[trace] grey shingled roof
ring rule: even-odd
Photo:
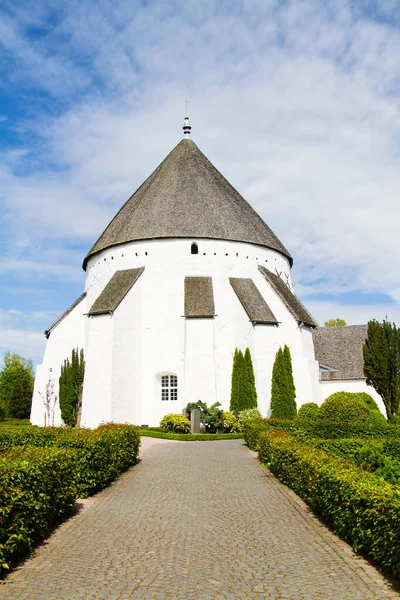
[[[212,277],[185,277],[185,317],[188,318],[215,317],[215,312],[212,281]]]
[[[278,324],[277,320],[252,279],[242,278],[230,278],[229,281],[237,296],[248,316],[250,321],[261,324]]]
[[[230,184],[202,153],[191,139],[183,139],[123,206],[99,238],[87,255],[82,265],[85,269],[88,258],[106,248],[132,241],[163,238],[217,239],[252,243],[277,250],[292,262],[290,254],[272,231],[246,201]]]
[[[79,305],[82,300],[86,297],[86,292],[85,292],[79,296],[50,326],[46,329],[44,333],[47,339],[48,337],[49,339],[50,334],[59,323],[74,310],[75,307]]]
[[[144,270],[144,267],[132,269],[116,271],[92,306],[89,312],[89,316],[99,315],[113,312],[118,306],[134,284],[138,279]]]
[[[314,330],[313,333],[315,356],[319,363],[333,368],[337,370],[336,372],[327,372],[321,373],[321,380],[347,380],[364,379],[363,366],[363,345],[367,336],[367,325],[353,325],[349,326],[323,327]]]
[[[270,284],[299,324],[303,324],[312,327],[318,327],[318,323],[316,321],[307,310],[303,304],[291,291],[282,279],[277,275],[271,272],[263,266],[258,266],[259,270]]]

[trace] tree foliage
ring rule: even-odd
[[[231,388],[231,392],[230,411],[237,414],[244,410],[257,407],[257,396],[254,371],[250,350],[247,347],[244,355],[242,351],[236,348],[233,361]]]
[[[348,325],[344,319],[337,318],[335,319],[331,319],[327,321],[324,323],[325,327],[344,326]]]
[[[77,348],[72,350],[71,361],[68,357],[61,368],[61,373],[59,381],[59,401],[62,418],[65,424],[74,427],[77,421],[77,417],[81,406],[81,400],[85,366],[83,349],[79,350]]]
[[[292,364],[290,350],[286,344],[283,349],[280,347],[276,354],[275,362],[273,366],[271,392],[271,418],[295,419],[297,413],[297,408],[295,399],[296,395],[293,374]]]
[[[384,321],[381,323],[373,320],[368,323],[367,339],[363,347],[364,365],[364,374],[366,377],[367,384],[372,386],[382,398],[386,411],[388,420],[393,421],[399,418],[400,386],[400,331],[395,324]]]
[[[33,365],[31,360],[14,353],[6,352],[3,359],[4,363],[3,369],[0,372],[0,405],[3,405],[3,411],[7,417],[20,419],[25,418],[29,418],[30,415],[34,382]]]

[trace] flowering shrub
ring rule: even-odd
[[[261,419],[262,417],[260,412],[258,408],[253,408],[249,409],[246,409],[240,412],[238,416],[240,423],[244,423],[246,420],[255,419]]]
[[[232,413],[223,411],[224,431],[224,432],[229,433],[240,433],[242,430],[241,425],[237,417],[233,414]]]

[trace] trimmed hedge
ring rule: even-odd
[[[78,453],[77,457],[78,471],[77,485],[79,496],[83,498],[88,496],[103,488],[125,470],[136,462],[140,443],[140,432],[138,427],[130,425],[105,424],[94,430],[85,429],[59,428],[11,428],[5,428],[0,431],[0,448],[3,452],[7,449],[18,446],[27,447],[33,446],[42,448],[55,447],[76,449]]]
[[[1,570],[8,569],[10,561],[20,558],[27,554],[38,540],[43,539],[60,517],[73,512],[77,495],[77,452],[72,450],[56,448],[32,448],[17,448],[4,454],[0,457],[0,558]]]
[[[325,422],[310,420],[295,420],[273,419],[271,418],[266,421],[274,428],[287,431],[297,436],[302,436],[327,439],[352,438],[358,437],[369,438],[387,438],[400,439],[400,426],[396,424],[383,423],[379,425],[357,424],[350,424],[334,422]]]
[[[257,451],[258,447],[258,441],[261,433],[268,430],[271,430],[271,426],[269,424],[267,420],[261,419],[250,419],[242,422],[242,429],[244,438],[247,445],[252,451]]]
[[[6,427],[0,433],[0,570],[7,569],[10,560],[17,560],[29,552],[37,541],[43,538],[60,517],[73,511],[77,497],[86,497],[103,488],[125,470],[136,462],[140,443],[140,428],[130,425],[105,424],[95,430],[60,428],[30,428]]]
[[[78,476],[77,483],[79,497],[84,498],[102,489],[113,480],[117,478],[120,473],[136,463],[140,444],[140,431],[138,427],[130,425],[123,425],[105,424],[94,430],[81,429],[67,430],[66,434],[60,436],[55,440],[59,447],[74,449],[78,451]]]
[[[315,512],[323,517],[332,527],[334,532],[351,544],[356,552],[364,554],[374,560],[386,571],[396,576],[400,576],[400,488],[386,483],[383,479],[356,467],[346,460],[329,456],[324,452],[300,442],[291,435],[282,431],[274,431],[261,434],[259,441],[259,457],[281,481],[293,489]]]

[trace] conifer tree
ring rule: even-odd
[[[297,415],[296,392],[293,375],[293,371],[291,355],[289,347],[285,344],[283,352],[285,373],[286,375],[287,396],[288,412],[292,415],[288,418],[295,418]]]
[[[78,348],[72,350],[71,362],[68,357],[61,368],[61,373],[59,381],[59,401],[62,418],[65,424],[74,427],[76,424],[78,414],[81,404],[81,399],[85,366],[83,350],[79,352]]]
[[[236,348],[234,354],[232,371],[231,388],[230,411],[237,413],[239,409],[239,398],[241,382],[241,366],[243,356],[241,351]]]
[[[273,367],[271,391],[271,417],[275,418],[292,419],[296,417],[297,411],[295,399],[295,387],[293,377],[292,364],[290,352],[289,348],[285,345],[284,350],[281,348],[277,351]]]
[[[366,383],[373,386],[382,399],[385,406],[388,421],[394,421],[399,417],[400,391],[400,329],[397,329],[395,324],[385,321],[382,323],[373,320],[368,323],[367,338],[363,347],[364,365],[364,373],[366,377]]]
[[[255,382],[255,378],[252,360],[251,355],[249,348],[246,348],[244,356],[244,383],[245,381],[244,389],[244,393],[241,399],[239,411],[257,407],[257,394]]]

